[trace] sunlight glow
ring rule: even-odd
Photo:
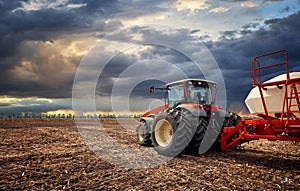
[[[242,2],[240,3],[241,7],[245,7],[249,8],[258,7],[259,5],[259,4],[252,1],[244,1],[246,2]]]
[[[3,95],[5,96],[0,96],[0,107],[8,107],[12,106],[16,107],[25,106],[38,106],[46,103],[50,103],[54,102],[50,99],[45,98],[29,97],[25,97],[21,98],[15,97],[7,96]]]
[[[205,0],[177,0],[175,7],[176,7],[178,11],[188,10],[191,13],[189,14],[194,14],[201,10],[204,10],[209,8],[210,6],[210,4],[206,3],[209,1]]]

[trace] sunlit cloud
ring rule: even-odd
[[[131,26],[147,24],[156,23],[160,21],[163,22],[163,20],[169,16],[171,14],[167,13],[154,13],[152,14],[146,15],[142,15],[132,19],[131,18],[123,19],[121,20],[124,25],[124,26],[128,27]]]
[[[8,96],[1,96],[0,99],[0,107],[8,107],[12,106],[16,107],[29,106],[38,106],[42,105],[46,103],[53,103],[53,100],[44,98],[30,97],[24,97],[20,98]]]
[[[209,8],[210,6],[211,5],[207,3],[210,1],[206,0],[177,0],[176,4],[175,2],[175,7],[176,7],[178,11],[182,11],[186,10],[190,12],[190,14],[194,14],[201,10],[204,10]]]
[[[23,7],[18,9],[22,9],[26,11],[34,11],[46,8],[59,9],[72,9],[82,7],[82,6],[86,6],[86,4],[68,4],[69,0],[55,0],[51,1],[45,0],[30,0],[32,1],[21,2]]]
[[[209,10],[209,13],[221,13],[226,12],[230,9],[229,8],[223,7],[219,7],[217,8],[216,8]]]
[[[30,79],[37,82],[38,78],[36,71],[37,72],[34,65],[31,61],[27,60],[24,60],[20,62],[20,64],[15,67],[12,71],[12,73],[14,73],[18,75],[23,79]]]
[[[240,3],[241,7],[252,8],[260,6],[260,4],[258,3],[256,3],[252,1],[244,1],[246,2],[242,2]]]

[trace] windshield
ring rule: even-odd
[[[213,98],[212,94],[211,89],[206,82],[205,84],[204,84],[200,82],[195,83],[193,82],[194,83],[189,83],[187,88],[188,90],[188,102],[198,103],[202,105],[209,105],[213,103]]]
[[[170,86],[169,89],[168,93],[169,99],[169,104],[168,102],[169,107],[171,107],[176,104],[183,101],[181,100],[184,100],[184,91],[183,84],[179,84],[179,85]]]

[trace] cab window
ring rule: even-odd
[[[176,104],[183,101],[181,100],[184,100],[184,91],[183,84],[179,84],[179,85],[170,86],[168,91],[169,99],[168,103],[169,107],[171,107]]]

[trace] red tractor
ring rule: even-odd
[[[157,89],[163,89],[167,91],[165,105],[156,108],[143,114],[140,120],[141,121],[136,130],[139,144],[146,146],[154,146],[154,149],[160,154],[168,156],[176,156],[182,152],[186,152],[194,155],[199,153],[203,153],[212,147],[217,148],[223,151],[236,147],[245,142],[258,139],[280,140],[293,141],[300,141],[300,72],[290,72],[288,65],[288,53],[285,49],[255,57],[252,62],[253,84],[255,87],[250,93],[246,101],[247,106],[252,114],[258,116],[255,118],[241,118],[234,113],[226,112],[220,107],[215,105],[217,88],[216,83],[211,81],[198,79],[187,79],[170,83],[164,88],[158,88],[150,87],[150,93]],[[264,81],[262,74],[264,70],[272,69],[284,66],[284,73],[270,80]],[[284,60],[274,64],[266,64],[262,62],[263,58],[270,56],[278,56],[278,54],[284,54]]]
[[[198,154],[200,146],[200,144],[203,144],[202,149],[206,150],[213,145],[217,146],[215,142],[223,126],[228,126],[235,125],[233,120],[231,120],[229,113],[227,113],[220,107],[215,105],[217,85],[212,81],[197,79],[186,79],[166,84],[166,88],[158,88],[150,87],[150,93],[157,89],[167,90],[165,105],[154,109],[145,113],[140,119],[141,123],[137,128],[138,141],[140,145],[147,146],[154,146],[154,149],[160,154],[168,156],[175,156],[184,151],[191,154]],[[212,135],[205,137],[207,128],[210,128]]]

